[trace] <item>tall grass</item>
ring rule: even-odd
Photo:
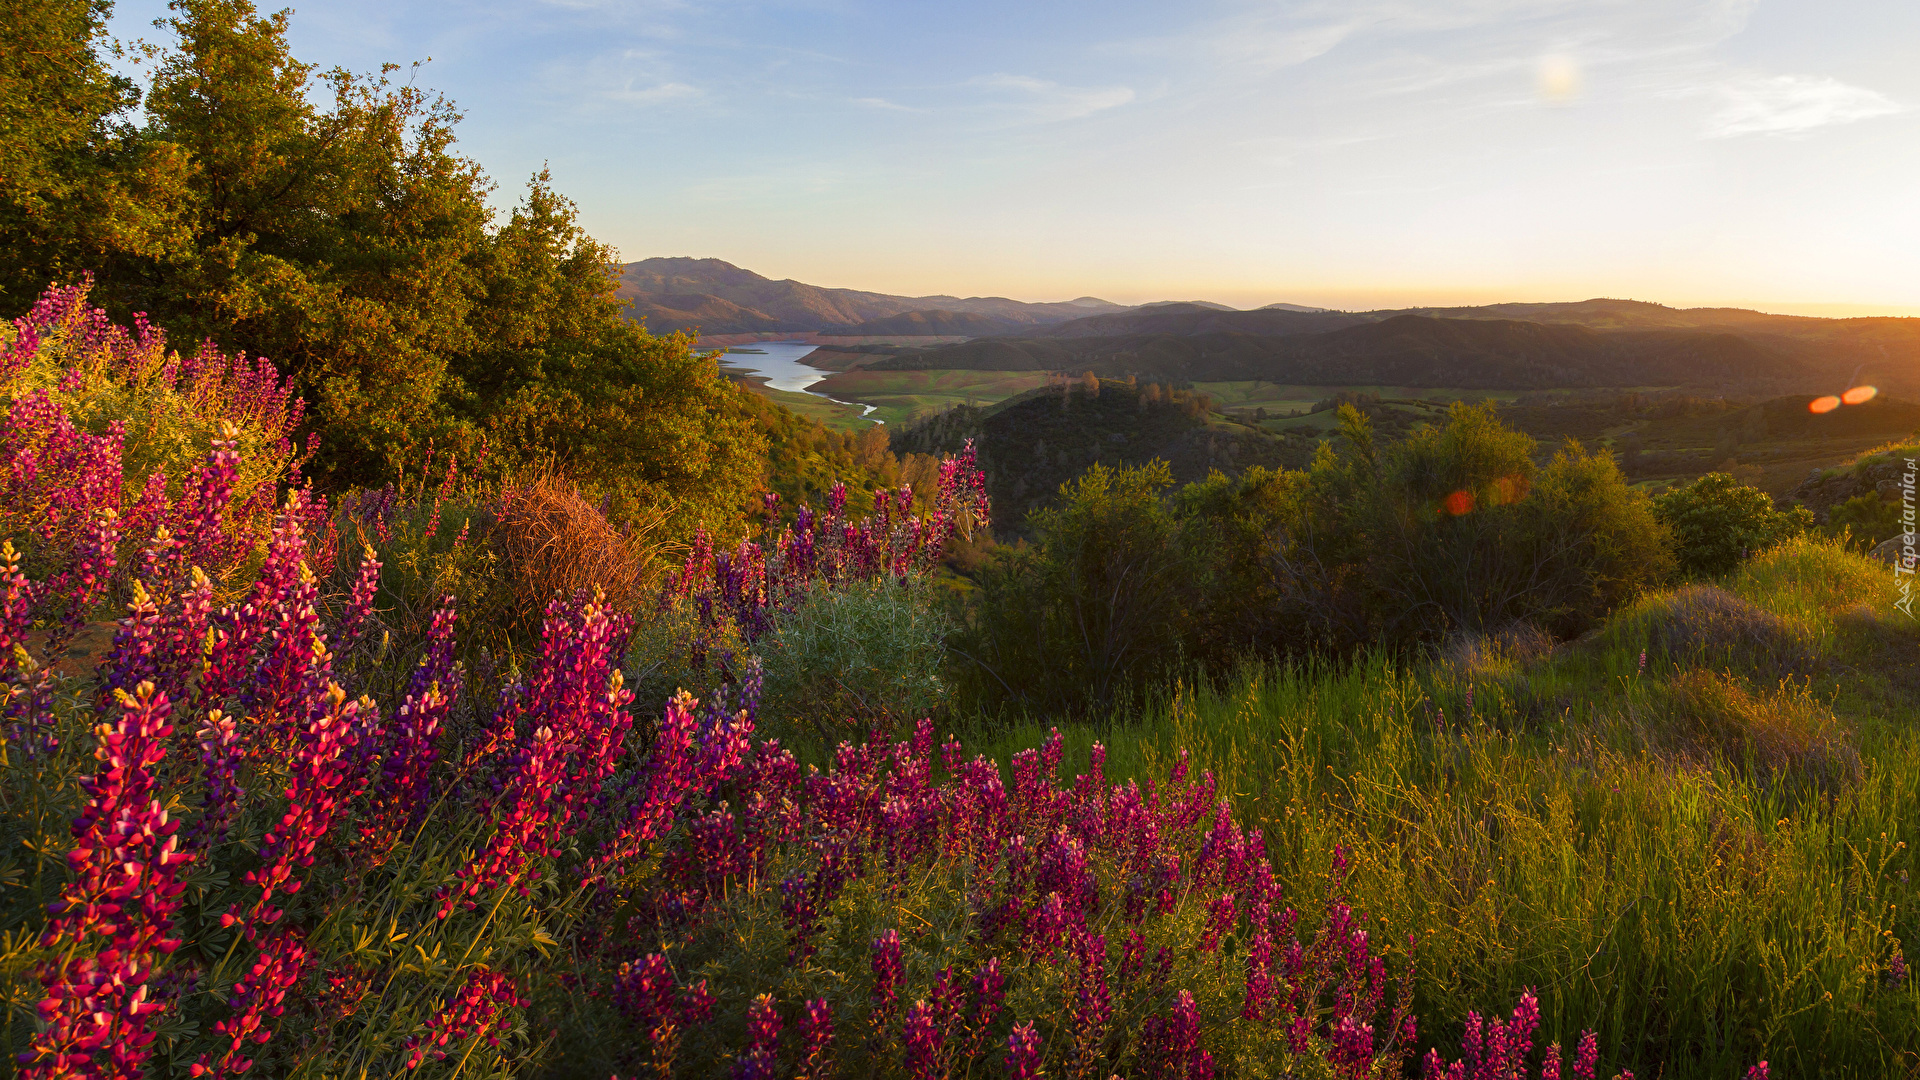
[[[1224,683],[1178,686],[1138,713],[1068,730],[1073,753],[1104,740],[1109,775],[1153,775],[1184,750],[1264,833],[1281,879],[1310,890],[1336,841],[1355,853],[1354,902],[1392,932],[1420,935],[1417,1012],[1429,1037],[1456,1037],[1465,1015],[1537,987],[1547,1035],[1596,1028],[1607,1061],[1645,1075],[1731,1077],[1764,1057],[1785,1075],[1913,1075],[1920,1070],[1920,997],[1895,956],[1920,935],[1914,907],[1912,839],[1920,823],[1920,746],[1912,700],[1898,684],[1917,639],[1894,610],[1886,569],[1828,542],[1800,540],[1754,559],[1724,583],[1730,592],[1787,623],[1817,647],[1814,670],[1781,674],[1732,664],[1713,674],[1745,703],[1721,722],[1842,738],[1859,753],[1858,772],[1820,779],[1756,754],[1769,743],[1689,737],[1706,657],[1647,653],[1671,595],[1648,596],[1589,639],[1534,660],[1482,649],[1465,664],[1445,657],[1404,665],[1375,654],[1350,664],[1248,665]],[[1002,756],[1040,740],[1042,724],[1005,730],[995,748]]]

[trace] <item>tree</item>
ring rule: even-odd
[[[184,165],[173,148],[146,137],[129,119],[141,96],[131,81],[107,70],[100,51],[115,49],[104,36],[109,0],[5,0],[0,10],[0,164],[0,309],[12,315],[28,307],[50,282],[70,283],[81,274],[125,256],[158,257],[176,249],[183,239],[174,209],[184,177]]]
[[[1725,472],[1714,472],[1653,499],[1657,516],[1672,530],[1681,572],[1698,576],[1712,576],[1730,571],[1749,555],[1801,534],[1815,523],[1811,511],[1798,506],[1789,511],[1777,510],[1767,493],[1741,483]]]

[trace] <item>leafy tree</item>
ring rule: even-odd
[[[1745,557],[1803,533],[1815,523],[1810,510],[1798,506],[1789,511],[1778,510],[1765,492],[1737,481],[1729,474],[1715,472],[1654,498],[1656,515],[1672,530],[1681,571],[1690,575],[1707,576],[1724,573],[1736,567]]]
[[[116,49],[105,37],[108,0],[5,0],[0,10],[0,136],[0,310],[16,312],[31,304],[50,281],[68,282],[112,259],[126,255],[156,257],[176,249],[182,238],[174,209],[184,178],[184,165],[174,148],[149,138],[128,119],[141,97],[133,82],[108,70],[100,53]]]
[[[495,470],[558,464],[622,515],[685,535],[701,522],[726,533],[762,477],[763,440],[736,391],[684,339],[651,337],[626,318],[615,293],[614,252],[579,228],[576,209],[541,171],[504,221],[485,205],[493,186],[479,165],[455,151],[453,106],[424,90],[394,82],[391,64],[372,78],[317,68],[290,55],[286,12],[262,16],[248,0],[175,0],[140,128],[127,119],[140,96],[101,64],[105,3],[33,0],[0,30],[25,62],[0,72],[0,111],[10,128],[0,188],[0,235],[30,293],[0,279],[0,297],[21,308],[45,277],[96,269],[95,297],[120,314],[143,310],[181,342],[205,337],[230,350],[267,356],[295,378],[321,445],[312,470],[334,486],[384,482],[430,441],[470,463],[489,445]]]

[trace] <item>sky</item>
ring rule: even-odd
[[[1825,315],[1920,314],[1920,7],[1910,0],[956,0],[496,0],[468,3],[331,0],[294,8],[289,39],[298,58],[360,71],[430,59],[415,76],[464,110],[459,145],[498,181],[502,206],[545,163],[589,230],[630,260],[667,255],[715,257],[775,278],[901,294],[1003,295],[1021,299],[1210,300],[1245,308],[1282,301],[1347,309],[1611,297]],[[119,0],[115,33],[161,43],[155,0]]]

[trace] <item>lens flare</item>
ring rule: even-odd
[[[1862,385],[1850,388],[1841,395],[1841,401],[1847,405],[1857,405],[1873,399],[1877,394],[1877,388],[1870,385]]]
[[[1808,407],[1810,412],[1817,414],[1829,413],[1841,406],[1841,398],[1829,395],[1812,400]]]
[[[1473,495],[1465,490],[1458,490],[1445,497],[1443,501],[1443,508],[1444,512],[1453,516],[1461,516],[1471,512],[1475,507],[1475,500]]]

